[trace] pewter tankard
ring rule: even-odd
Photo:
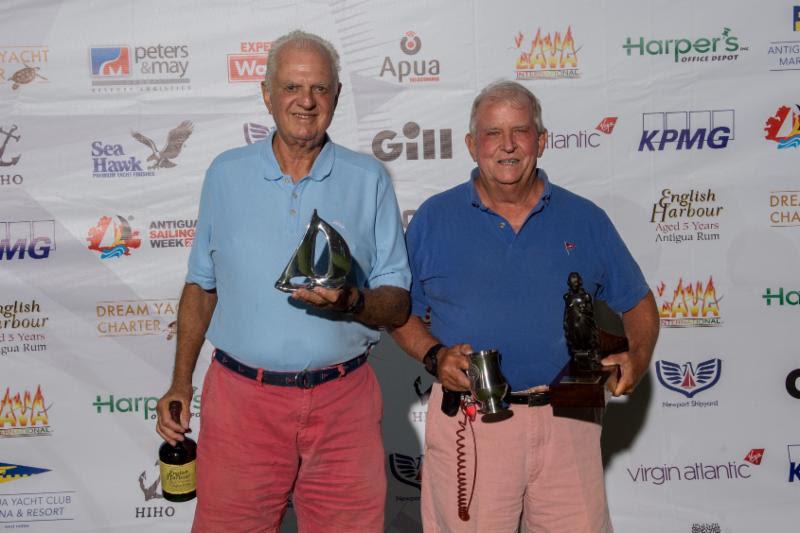
[[[488,423],[501,421],[513,416],[513,411],[509,410],[503,400],[508,390],[508,385],[500,369],[500,353],[496,350],[484,350],[469,354],[470,366],[467,373],[471,383],[470,387],[473,398],[480,406],[479,412],[483,414],[481,421]]]

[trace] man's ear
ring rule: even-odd
[[[269,90],[269,86],[267,81],[261,81],[261,87],[263,100],[270,114],[272,114],[271,101],[271,95]]]
[[[465,134],[465,143],[471,156],[473,161],[477,162],[476,141],[475,137],[470,133]]]

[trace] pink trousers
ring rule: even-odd
[[[236,373],[213,361],[206,375],[202,395],[201,428],[198,440],[197,485],[197,504],[192,531],[198,533],[277,532],[291,494],[300,532],[382,532],[386,487],[384,456],[380,424],[383,406],[378,382],[370,365],[366,364],[343,377],[310,389],[264,385]]]
[[[425,533],[513,533],[519,531],[533,533],[610,533],[612,529],[607,507],[600,447],[601,409],[570,409],[565,416],[554,416],[551,406],[530,407],[523,405],[511,405],[514,416],[508,420],[487,424],[480,421],[480,413],[472,426],[475,433],[478,463],[474,494],[470,509],[470,520],[465,522],[458,518],[458,500],[456,435],[463,413],[451,418],[441,412],[441,386],[437,383],[433,388],[428,407],[422,480],[422,516]],[[471,492],[475,459],[471,430],[468,424],[465,434],[466,496]]]

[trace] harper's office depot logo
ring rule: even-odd
[[[779,106],[775,114],[767,119],[764,129],[766,134],[765,139],[775,143],[778,150],[789,148],[797,148],[800,144],[800,109],[800,105],[795,104],[795,111],[787,106]]]
[[[101,216],[97,224],[89,229],[87,239],[89,243],[88,249],[99,252],[102,260],[130,255],[132,249],[140,248],[141,242],[138,230],[133,230],[128,220],[133,218],[116,215],[114,217],[108,216]]]
[[[719,358],[713,358],[696,364],[689,362],[678,363],[665,360],[656,361],[656,374],[661,385],[690,399],[699,393],[716,385],[720,378],[722,362]]]
[[[272,43],[271,41],[248,41],[246,42],[241,42],[237,53],[227,54],[227,71],[229,83],[254,82],[260,82],[265,79],[267,70],[267,63]]]
[[[574,79],[580,77],[578,54],[580,47],[576,47],[571,25],[569,25],[563,34],[559,31],[543,33],[540,26],[532,37],[519,32],[514,36],[515,49],[519,50],[516,62],[516,80],[565,79]]]
[[[739,40],[732,32],[730,28],[724,27],[719,35],[703,37],[693,39],[687,38],[652,39],[627,37],[625,42],[622,46],[628,57],[636,55],[641,56],[664,56],[673,58],[675,63],[733,61],[739,59],[739,53],[750,49],[740,45]]]
[[[765,302],[766,306],[791,306],[791,307],[800,305],[800,291],[787,289],[783,287],[779,287],[773,290],[774,289],[768,287],[762,295],[762,298]]]
[[[46,405],[44,396],[39,384],[33,394],[28,390],[11,394],[11,387],[6,387],[4,395],[0,401],[0,438],[47,436],[51,434],[48,411],[53,405]]]
[[[679,111],[643,113],[643,129],[639,144],[638,151],[663,151],[667,148],[678,150],[700,150],[706,147],[710,149],[725,149],[730,141],[735,139],[735,113],[733,109],[719,110]]]
[[[438,159],[452,159],[452,129],[423,129],[415,122],[407,122],[399,133],[393,130],[382,130],[373,138],[372,145],[373,154],[380,160],[386,162],[393,161],[399,158],[404,154],[406,160],[420,160],[420,150],[424,160]]]
[[[189,90],[191,81],[188,75],[190,53],[188,45],[155,43],[150,45],[140,46],[119,45],[93,46],[89,48],[90,69],[92,90],[96,93],[104,93],[134,91],[144,91],[149,92]]]
[[[55,231],[55,220],[36,220],[34,221],[0,221],[0,261],[22,260],[29,259],[37,260],[49,258],[51,252],[56,250]]]
[[[667,328],[702,327],[716,327],[722,325],[719,303],[722,297],[718,298],[712,275],[706,283],[699,281],[692,283],[679,278],[674,290],[670,291],[663,281],[656,287],[656,296],[658,304],[661,326]]]
[[[385,56],[379,74],[380,78],[395,80],[399,83],[417,83],[436,82],[440,81],[440,75],[441,67],[439,59],[433,58],[427,55],[420,55],[422,48],[422,41],[419,35],[412,31],[407,31],[400,40],[399,47],[404,56],[397,57],[393,60],[391,56]]]

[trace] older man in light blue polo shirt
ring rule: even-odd
[[[397,202],[387,173],[377,161],[334,144],[326,135],[339,96],[338,56],[330,44],[313,34],[293,32],[273,42],[263,91],[265,104],[275,119],[276,131],[265,141],[220,154],[209,167],[202,190],[196,235],[178,315],[178,342],[172,386],[159,403],[157,431],[169,442],[181,441],[188,427],[192,372],[205,337],[217,348],[203,386],[203,422],[198,442],[197,485],[198,502],[192,531],[277,531],[291,495],[301,531],[382,531],[386,481],[380,426],[382,402],[377,381],[366,360],[370,349],[381,337],[377,327],[402,325],[408,315],[410,274]],[[314,209],[345,238],[353,258],[347,285],[341,289],[299,289],[289,297],[273,287],[304,234]],[[177,399],[183,406],[180,425],[170,421],[167,405]]]

